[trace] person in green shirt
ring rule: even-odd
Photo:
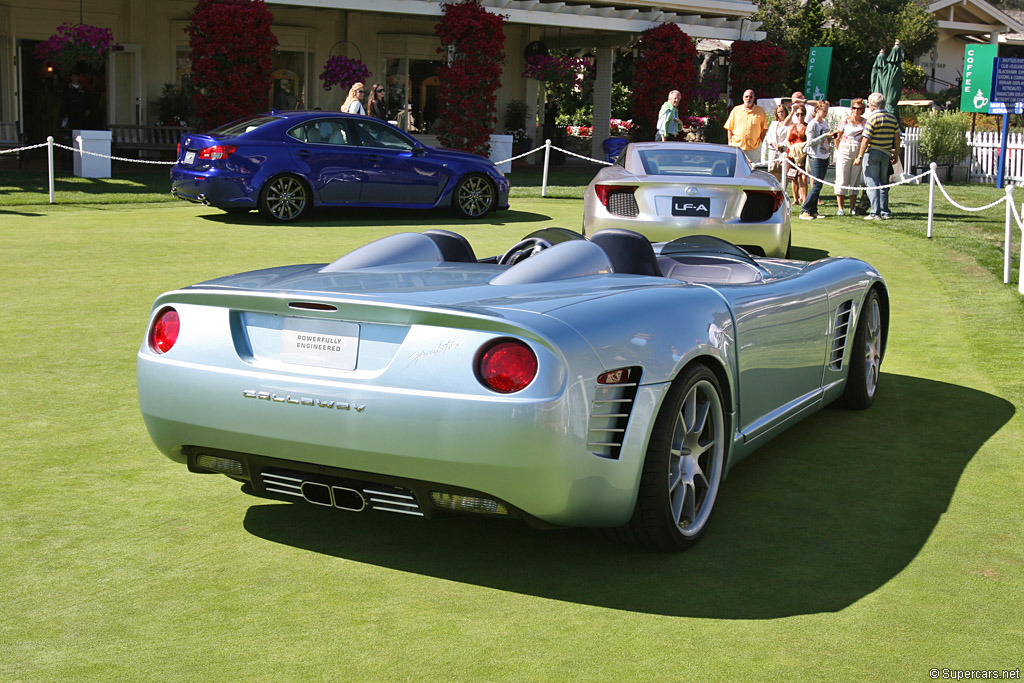
[[[681,93],[677,90],[672,90],[669,94],[666,102],[662,106],[658,114],[656,141],[665,141],[674,138],[677,133],[681,130],[682,123],[678,115],[678,107],[681,101]]]

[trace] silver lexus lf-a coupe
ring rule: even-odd
[[[638,233],[612,228],[586,238],[565,229],[550,228],[529,235],[500,256],[478,259],[464,237],[442,230],[394,234],[359,248],[330,263],[279,267],[223,277],[162,294],[155,302],[137,361],[139,401],[146,425],[159,450],[195,473],[220,473],[244,483],[255,494],[353,511],[376,510],[423,518],[459,513],[524,519],[536,526],[605,527],[621,539],[660,549],[688,548],[705,533],[728,468],[784,429],[835,400],[859,410],[873,403],[887,339],[889,294],[881,275],[863,260],[831,257],[812,262],[754,257],[714,237],[697,236],[654,245]]]
[[[583,232],[588,235],[606,228],[622,228],[642,233],[653,242],[668,241],[689,235],[701,234],[715,236],[745,248],[749,253],[788,258],[791,245],[791,204],[785,191],[770,173],[752,168],[742,151],[737,148],[717,144],[674,142],[647,142],[628,144],[613,165],[602,168],[585,190]]]

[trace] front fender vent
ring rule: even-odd
[[[829,367],[833,370],[841,370],[845,353],[846,344],[850,333],[853,320],[853,300],[842,303],[837,309],[834,324]]]
[[[639,367],[623,369],[627,374],[624,382],[613,384],[596,383],[594,397],[591,406],[587,437],[587,447],[591,453],[597,456],[610,459],[619,459],[625,433],[633,407],[642,372]],[[613,373],[604,373],[604,377]]]

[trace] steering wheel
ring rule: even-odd
[[[497,262],[500,265],[514,265],[554,245],[546,239],[539,237],[527,237],[514,245],[499,258]]]

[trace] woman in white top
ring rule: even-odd
[[[861,186],[862,165],[853,165],[858,153],[866,122],[863,116],[865,105],[863,98],[855,98],[851,104],[851,114],[842,121],[836,134],[838,141],[836,160],[836,192],[838,204],[837,215],[844,215],[846,211],[845,202],[846,197],[850,197],[850,214],[855,215],[856,198],[858,191],[845,189],[845,187]]]
[[[340,109],[341,112],[352,113],[366,116],[366,111],[363,104],[366,92],[364,84],[360,82],[356,82],[351,87],[347,97]]]
[[[766,135],[768,150],[768,170],[782,183],[785,190],[785,181],[782,177],[782,159],[785,155],[786,144],[788,137],[788,126],[785,125],[784,121],[788,115],[788,111],[785,105],[779,104],[775,109],[774,116],[775,118],[770,125]]]

